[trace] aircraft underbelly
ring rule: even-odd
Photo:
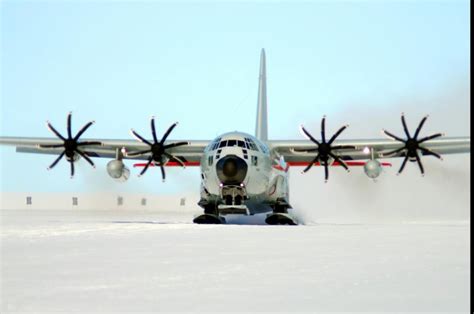
[[[222,204],[218,205],[218,210],[220,215],[237,214],[246,215],[250,215],[262,213],[272,212],[273,208],[266,202],[259,199],[248,199],[244,204],[240,205],[226,205]]]

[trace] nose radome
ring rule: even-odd
[[[225,177],[233,177],[237,174],[238,170],[237,163],[235,159],[233,158],[229,158],[223,162],[223,167],[222,171]]]
[[[225,185],[238,185],[243,182],[246,176],[248,167],[246,162],[238,156],[234,155],[229,155],[222,158],[218,161],[216,165],[217,175],[220,181]]]

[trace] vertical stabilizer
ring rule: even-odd
[[[261,52],[260,63],[259,83],[258,98],[256,128],[255,136],[259,139],[263,141],[268,140],[268,134],[267,111],[267,102],[266,79],[266,66],[265,51],[263,48]]]

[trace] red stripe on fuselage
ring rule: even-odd
[[[345,161],[346,165],[349,166],[364,166],[366,163],[366,161]],[[307,166],[311,163],[309,162],[288,162],[286,163],[290,166]],[[392,164],[387,162],[381,162],[380,164],[383,166],[392,166]],[[341,166],[341,164],[339,162],[335,161],[334,163],[330,164],[330,166]],[[314,166],[321,166],[321,164],[320,162],[316,162],[315,161]]]
[[[181,164],[177,162],[172,161],[168,161],[164,166],[168,167],[181,166]],[[187,166],[199,166],[200,164],[200,162],[184,162],[184,165]],[[147,163],[136,163],[132,166],[137,167],[145,167]],[[152,163],[150,166],[151,167],[156,166]]]
[[[273,165],[273,168],[281,171],[287,172],[289,168],[288,164],[286,167],[287,168],[284,168],[280,165]]]

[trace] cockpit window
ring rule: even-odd
[[[256,144],[253,140],[249,138],[245,138],[245,141],[233,139],[220,141],[222,139],[218,138],[211,146],[211,150],[214,150],[219,148],[228,147],[240,147],[244,149],[247,149],[255,151],[259,151],[259,148]],[[266,151],[262,148],[260,148],[264,153]]]
[[[216,139],[209,145],[211,146],[209,146],[211,151],[216,149],[218,146],[221,139],[220,137]]]
[[[245,138],[246,143],[249,149],[251,150],[258,151],[258,149],[256,145],[253,140],[249,138]]]
[[[262,152],[266,154],[269,152],[268,148],[264,145],[260,143],[259,142],[259,146]]]
[[[251,156],[252,165],[254,166],[258,166],[258,157],[256,156]]]

